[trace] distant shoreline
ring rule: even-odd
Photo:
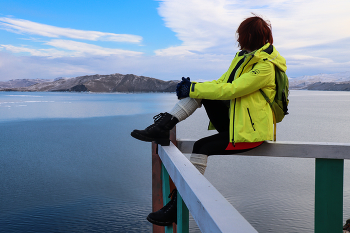
[[[310,90],[329,91],[350,91],[350,82],[337,83],[335,82],[317,82],[307,85],[302,86],[300,85],[296,86],[292,86],[291,85],[290,90]]]
[[[101,92],[83,91],[40,91],[22,90],[13,90],[15,89],[8,90],[4,89],[0,89],[0,92],[12,92],[33,93],[37,92],[46,93],[82,93],[101,94],[146,94],[151,93],[160,94],[164,93],[165,94],[171,93],[175,94],[177,92],[173,91],[168,92],[162,91],[157,91],[139,92]]]
[[[165,81],[149,77],[133,75],[134,74],[125,74],[114,73],[116,74],[104,75],[89,75],[72,78],[60,78],[53,80],[29,80],[25,79],[21,80],[11,80],[7,82],[0,82],[0,91],[10,91],[33,92],[99,92],[103,93],[118,92],[139,92],[143,93],[162,92],[175,92],[178,81]]]

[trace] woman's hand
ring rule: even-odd
[[[189,97],[190,88],[191,84],[190,79],[189,77],[186,78],[182,77],[182,81],[181,82],[177,84],[176,92],[178,99],[180,99],[184,98]]]

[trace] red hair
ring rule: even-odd
[[[237,40],[241,49],[245,49],[251,51],[253,51],[262,47],[267,43],[273,44],[272,28],[270,22],[265,20],[261,17],[254,14],[254,16],[246,19],[241,23],[236,32],[238,36]]]

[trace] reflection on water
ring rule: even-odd
[[[151,232],[151,226],[145,218],[151,209],[151,168],[150,143],[136,141],[129,136],[131,130],[144,128],[152,122],[152,116],[160,112],[169,111],[176,101],[174,94],[100,94],[78,93],[30,93],[0,92],[0,204],[0,232]],[[225,156],[210,156],[205,176],[252,225],[260,232],[313,232],[314,171],[314,159],[270,158],[231,155]],[[350,133],[346,130],[350,125],[350,92],[327,92],[291,91],[289,114],[277,128],[277,139],[289,141],[309,141],[350,142]],[[198,138],[214,133],[206,130],[208,120],[202,107],[192,116],[177,125],[179,138]],[[344,199],[344,219],[350,218],[350,184],[349,163],[345,160]],[[199,232],[192,218],[189,232]]]
[[[136,114],[155,113],[162,111],[176,102],[176,95],[166,93],[142,94],[138,94],[102,93],[98,94],[94,93],[46,93],[48,92],[23,94],[20,92],[0,92],[0,122],[5,121],[29,119],[60,118],[77,118],[98,117],[124,115],[132,115]]]

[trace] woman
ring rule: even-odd
[[[214,135],[198,140],[194,145],[190,160],[200,172],[204,174],[208,156],[216,154],[234,154],[257,147],[264,141],[273,139],[273,112],[261,93],[260,88],[272,101],[276,93],[275,78],[275,66],[285,72],[287,67],[285,59],[280,55],[273,45],[273,39],[270,23],[255,15],[244,20],[237,29],[238,41],[241,51],[237,52],[228,70],[217,80],[201,83],[196,83],[184,78],[177,86],[177,95],[180,100],[169,113],[161,113],[155,117],[155,123],[143,130],[135,130],[130,134],[141,141],[155,141],[162,145],[169,145],[169,131],[180,121],[184,120],[203,104],[210,120],[209,129],[215,129],[219,132]],[[176,221],[176,193],[175,191],[172,200],[160,210],[149,215],[147,219],[151,222],[158,225],[170,225]]]

